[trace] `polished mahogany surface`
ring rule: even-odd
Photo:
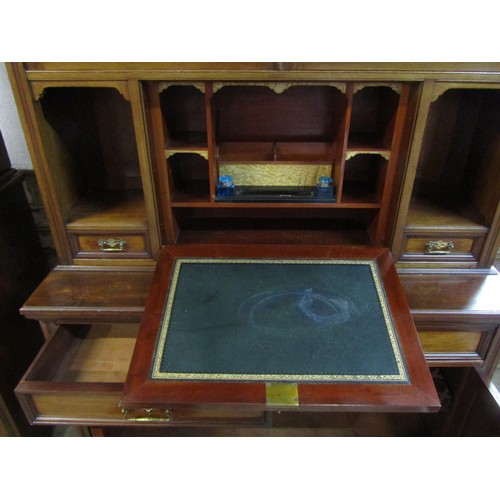
[[[181,257],[237,258],[309,259],[369,259],[376,263],[385,292],[411,383],[407,384],[348,383],[337,384],[323,383],[298,383],[298,409],[304,410],[375,411],[430,411],[439,409],[439,401],[423,355],[404,295],[389,253],[386,249],[350,247],[281,246],[195,245],[178,245],[163,249],[158,263],[125,387],[122,405],[127,408],[150,406],[173,407],[191,405],[253,408],[264,410],[283,408],[279,405],[270,407],[266,402],[266,383],[247,382],[161,381],[150,380],[151,363],[175,259]]]
[[[22,307],[21,313],[27,317],[48,321],[54,321],[56,317],[59,322],[114,321],[137,322],[141,319],[153,272],[144,269],[136,270],[89,269],[71,270],[63,268],[57,268],[48,275]]]
[[[427,319],[438,315],[450,319],[458,319],[499,322],[500,318],[499,304],[500,290],[500,276],[495,270],[490,274],[471,274],[467,273],[447,274],[443,273],[427,274],[410,273],[406,274],[400,274],[400,279],[414,318]]]

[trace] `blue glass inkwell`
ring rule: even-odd
[[[228,175],[223,175],[219,177],[219,181],[217,185],[216,194],[218,197],[227,196],[232,196],[234,193],[235,186],[233,182],[232,176]]]
[[[216,188],[216,200],[222,202],[236,202],[240,201],[249,202],[326,202],[330,203],[335,201],[335,192],[332,178],[327,176],[320,177],[316,186],[297,186],[281,185],[277,186],[251,185],[235,185],[231,175],[220,175]]]
[[[334,192],[333,181],[331,177],[325,176],[321,176],[316,187],[317,198],[334,198]]]

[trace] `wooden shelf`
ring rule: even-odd
[[[260,162],[280,161],[297,162],[320,162],[322,163],[330,161],[334,154],[334,144],[330,142],[300,141],[288,142],[277,141],[279,142],[269,141],[265,142],[258,141],[254,142],[225,142],[218,144],[218,158],[220,162],[249,162],[253,161]]]
[[[67,229],[107,229],[111,228],[116,229],[148,229],[145,203],[143,198],[142,193],[122,193],[124,192],[112,193],[107,192],[95,199],[81,199],[73,206],[68,215]]]
[[[324,209],[343,210],[353,209],[368,210],[375,210],[380,208],[381,204],[375,200],[373,196],[366,196],[364,200],[361,196],[351,196],[347,195],[342,203],[330,202],[249,202],[240,201],[230,202],[212,201],[208,200],[208,196],[202,195],[197,196],[193,194],[181,193],[176,193],[175,197],[171,204],[172,208],[178,208],[201,207],[209,209],[225,208],[232,209],[263,208],[276,209],[307,209],[320,210]]]
[[[165,157],[168,158],[173,155],[178,153],[183,154],[198,154],[207,158],[208,156],[208,148],[206,140],[200,140],[197,138],[193,140],[171,140],[166,144],[165,149]]]
[[[461,206],[457,211],[443,202],[439,202],[429,198],[414,195],[411,202],[407,217],[406,224],[406,229],[434,229],[441,230],[445,229],[452,230],[460,230],[475,231],[481,233],[487,233],[488,227],[478,222],[480,217],[471,210],[468,210]]]

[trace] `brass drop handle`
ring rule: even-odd
[[[125,240],[109,238],[110,239],[101,239],[97,242],[101,250],[105,252],[123,252],[127,243]]]
[[[430,241],[425,244],[425,253],[433,255],[443,255],[448,254],[452,251],[454,247],[454,243],[450,241],[448,242],[443,241]]]
[[[173,419],[173,415],[171,409],[145,408],[138,410],[125,408],[121,407],[121,411],[125,419],[129,421],[144,422],[171,422]],[[134,414],[137,412],[139,414]]]

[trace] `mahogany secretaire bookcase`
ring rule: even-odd
[[[493,266],[500,240],[500,64],[492,63],[11,63],[7,65],[58,256],[58,264],[23,306],[22,314],[41,323],[47,343],[15,390],[28,419],[35,424],[77,424],[108,435],[227,435],[233,431],[244,435],[433,434],[499,434],[498,406],[488,385],[500,355],[500,277]]]

